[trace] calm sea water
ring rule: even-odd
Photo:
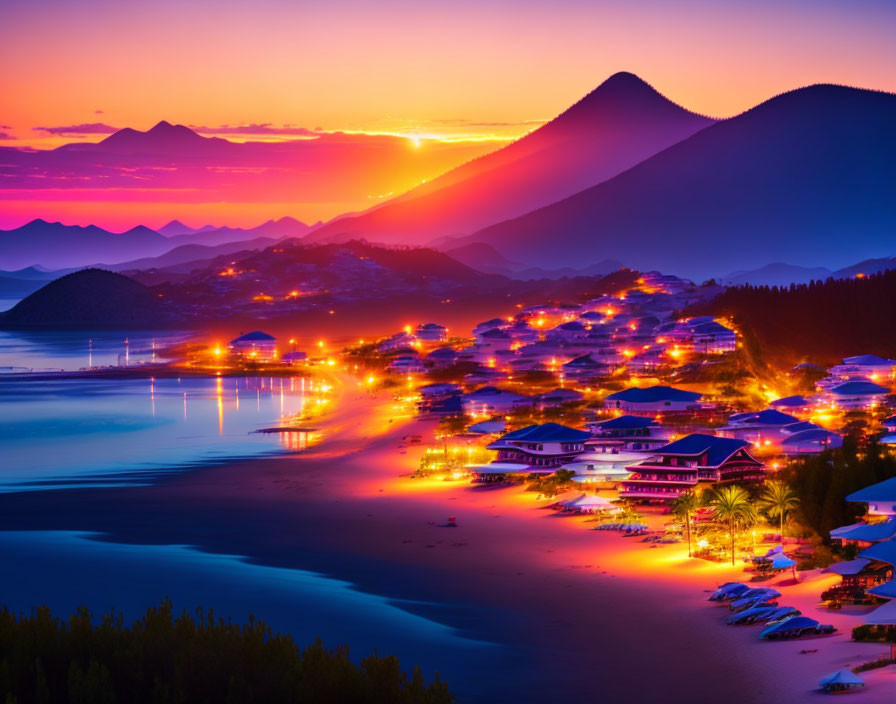
[[[129,545],[95,540],[89,535],[68,532],[0,531],[0,565],[15,565],[15,579],[4,580],[0,603],[25,614],[35,605],[49,605],[57,615],[66,616],[83,604],[97,616],[115,608],[129,621],[143,615],[148,606],[156,605],[166,596],[172,600],[176,611],[213,608],[217,616],[245,623],[250,614],[270,624],[275,631],[290,633],[301,646],[321,637],[328,648],[349,643],[354,660],[374,652],[398,655],[404,667],[419,663],[429,678],[437,671],[456,685],[478,676],[486,679],[489,661],[498,655],[494,646],[459,636],[454,630],[418,614],[397,602],[355,590],[350,584],[306,571],[256,565],[237,556],[203,553],[186,546]]]
[[[220,378],[118,379],[0,380],[0,491],[17,491],[101,484],[144,483],[157,474],[215,460],[302,449],[315,438],[307,433],[259,434],[252,431],[279,424],[282,418],[302,413],[307,402],[318,399],[313,381],[303,378]]]
[[[129,365],[138,365],[142,362],[164,361],[164,352],[167,347],[187,339],[188,335],[162,332],[130,334],[106,331],[79,332],[63,331],[0,331],[0,372],[31,370],[56,370],[75,371],[90,367]]]

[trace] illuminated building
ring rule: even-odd
[[[621,483],[620,496],[626,498],[670,501],[686,491],[718,483],[756,481],[764,479],[764,465],[748,452],[750,445],[747,441],[702,434],[691,434],[655,450],[650,459],[629,467],[633,475]]]

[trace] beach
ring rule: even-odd
[[[836,577],[810,574],[800,585],[780,587],[782,603],[840,629],[835,636],[770,643],[758,641],[759,627],[728,627],[724,623],[728,610],[705,600],[715,585],[744,577],[742,569],[687,558],[685,544],[659,546],[592,529],[586,518],[559,514],[520,487],[488,488],[457,482],[410,478],[422,450],[402,440],[409,433],[430,437],[435,424],[399,414],[389,392],[367,393],[349,375],[338,375],[337,410],[319,422],[322,442],[300,454],[265,457],[206,466],[160,478],[154,485],[0,494],[0,529],[7,531],[74,531],[117,544],[191,546],[202,553],[243,556],[255,565],[308,571],[344,582],[452,629],[461,639],[488,645],[480,649],[448,646],[441,652],[420,653],[422,661],[446,663],[441,670],[460,702],[544,702],[584,696],[611,702],[777,702],[814,701],[818,680],[839,668],[879,657],[887,646],[849,642],[851,628],[860,622],[854,614],[818,612],[818,596]],[[869,685],[855,697],[869,703],[889,701],[896,674],[891,667],[863,675]],[[246,595],[246,616],[253,611],[252,595]],[[411,667],[415,660],[402,656],[402,666]],[[326,646],[340,645],[321,633]],[[664,520],[658,516],[648,519],[657,527]]]

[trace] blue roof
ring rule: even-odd
[[[864,354],[843,359],[843,364],[848,365],[874,366],[887,365],[893,365],[894,361],[871,354]]]
[[[847,531],[843,531],[831,536],[843,540],[856,540],[866,542],[877,542],[890,539],[896,534],[896,521],[885,521],[885,522],[874,524],[863,524],[853,527]]]
[[[507,440],[521,440],[531,442],[567,442],[576,443],[583,442],[591,437],[590,433],[551,422],[538,425],[532,425],[510,432],[500,438],[499,442]]]
[[[754,413],[741,413],[733,415],[729,417],[729,422],[748,423],[754,423],[760,425],[788,425],[798,422],[798,418],[773,409],[767,409],[762,411]]]
[[[727,333],[734,334],[734,331],[714,321],[712,321],[696,325],[692,329],[695,334],[720,334]]]
[[[428,357],[439,359],[439,358],[452,359],[457,356],[457,352],[453,349],[449,347],[441,347],[443,348],[438,348],[429,353]]]
[[[805,442],[812,442],[816,441],[823,442],[830,442],[835,439],[840,439],[841,436],[822,428],[814,428],[801,431],[793,434],[782,441],[782,445],[797,444]]]
[[[601,363],[596,362],[590,355],[582,355],[571,360],[563,365],[564,368],[568,367],[571,368],[590,368],[602,366],[606,366]]]
[[[645,388],[633,387],[608,395],[606,398],[613,401],[618,400],[622,401],[646,403],[667,401],[684,402],[694,402],[701,398],[702,394],[659,385]]]
[[[648,427],[652,425],[656,425],[655,421],[651,418],[627,415],[621,416],[602,421],[596,424],[602,429],[638,429]]]
[[[896,425],[896,415],[887,418],[881,421],[881,424],[886,426],[889,425]]]
[[[822,429],[821,427],[809,421],[800,421],[784,426],[783,430],[791,434],[799,433],[808,430]]]
[[[710,435],[694,433],[654,450],[658,454],[665,454],[687,456],[696,456],[708,451],[706,466],[718,466],[739,449],[749,447],[750,443],[743,440],[719,437]]]
[[[839,395],[869,395],[890,393],[888,388],[869,381],[864,381],[859,380],[847,382],[831,389],[831,393]]]
[[[867,593],[872,595],[889,599],[896,598],[896,580],[891,580],[875,586],[866,590]]]
[[[780,398],[773,401],[768,404],[772,407],[803,407],[808,405],[808,401],[802,396],[796,395]]]
[[[865,502],[892,501],[896,504],[896,477],[894,477],[862,489],[847,496],[845,501],[854,502]]]
[[[886,540],[877,543],[862,551],[858,556],[862,558],[871,559],[887,563],[896,565],[896,541],[892,540]]]
[[[558,326],[558,329],[562,330],[571,331],[580,331],[585,329],[585,326],[581,323],[577,321],[572,321],[570,322],[564,323]]]
[[[230,344],[234,344],[240,342],[263,341],[275,341],[276,338],[261,331],[253,331],[240,336],[231,341]]]

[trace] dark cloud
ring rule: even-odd
[[[232,125],[206,126],[188,125],[191,129],[202,134],[219,135],[266,135],[275,136],[279,135],[300,136],[318,136],[322,132],[318,129],[311,129],[286,125],[277,127],[270,123],[254,123],[243,125]]]
[[[100,109],[94,110],[95,114],[104,114],[104,110]]]
[[[35,131],[45,132],[49,134],[60,135],[110,134],[116,132],[120,129],[103,123],[83,123],[83,124],[64,126],[40,126],[32,128]]]
[[[5,140],[11,140],[16,139],[13,135],[9,134],[10,133],[0,131],[0,141]]]

